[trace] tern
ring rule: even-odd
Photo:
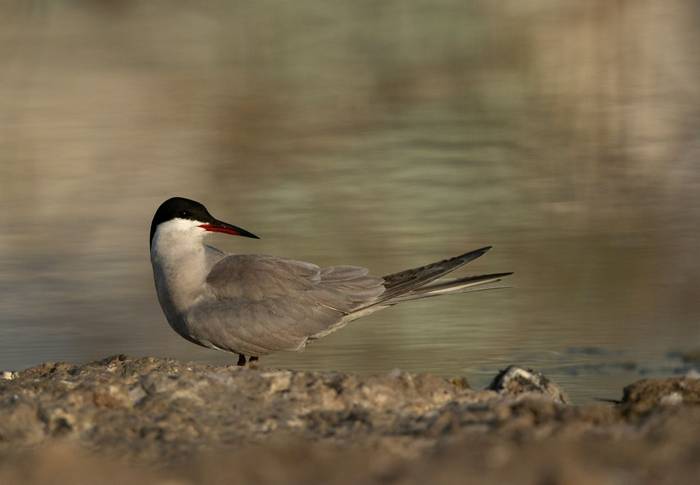
[[[238,354],[238,365],[256,361],[259,357],[278,351],[300,351],[310,342],[334,332],[353,320],[400,303],[440,295],[463,292],[475,286],[496,282],[512,273],[494,273],[444,280],[440,278],[483,255],[491,248],[485,247],[445,260],[379,277],[370,275],[367,268],[347,265],[323,267],[307,262],[266,255],[228,254],[204,243],[204,237],[212,232],[259,239],[255,235],[241,228],[214,218],[202,203],[175,196],[163,202],[154,214],[150,230],[150,254],[158,299],[169,325],[180,335],[191,342],[209,348]]]

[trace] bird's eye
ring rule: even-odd
[[[185,218],[189,216],[189,212],[184,210],[180,212],[180,216],[184,218]]]

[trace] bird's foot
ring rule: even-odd
[[[258,368],[257,364],[258,358],[257,356],[250,356],[246,363],[246,357],[242,354],[238,354],[238,359],[237,364],[238,366],[247,367],[252,369],[256,369]]]

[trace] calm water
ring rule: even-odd
[[[508,289],[435,299],[390,309],[359,321],[296,354],[278,354],[262,360],[262,366],[383,373],[394,368],[465,376],[478,387],[511,362],[540,369],[582,403],[594,397],[617,398],[623,385],[641,377],[676,375],[688,371],[672,352],[700,347],[700,189],[700,105],[697,12],[693,2],[639,2],[625,8],[595,1],[575,8],[567,2],[497,2],[428,2],[396,3],[260,2],[245,6],[222,1],[200,9],[169,2],[82,2],[80,8],[60,2],[6,2],[0,33],[0,369],[18,369],[49,360],[85,361],[116,353],[164,356],[221,363],[234,361],[231,356],[201,349],[181,339],[167,326],[156,300],[148,255],[148,230],[153,211],[163,199],[176,194],[202,200],[216,216],[263,236],[257,241],[214,236],[212,243],[227,251],[268,253],[327,264],[361,264],[381,275],[490,244],[495,250],[469,267],[469,272],[515,271]]]

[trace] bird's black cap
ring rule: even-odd
[[[156,211],[152,220],[149,239],[151,244],[158,225],[176,218],[193,220],[203,223],[202,227],[207,230],[213,232],[222,232],[230,234],[259,239],[257,236],[241,228],[216,219],[208,211],[204,205],[196,201],[190,199],[179,197],[173,197],[162,203]]]

